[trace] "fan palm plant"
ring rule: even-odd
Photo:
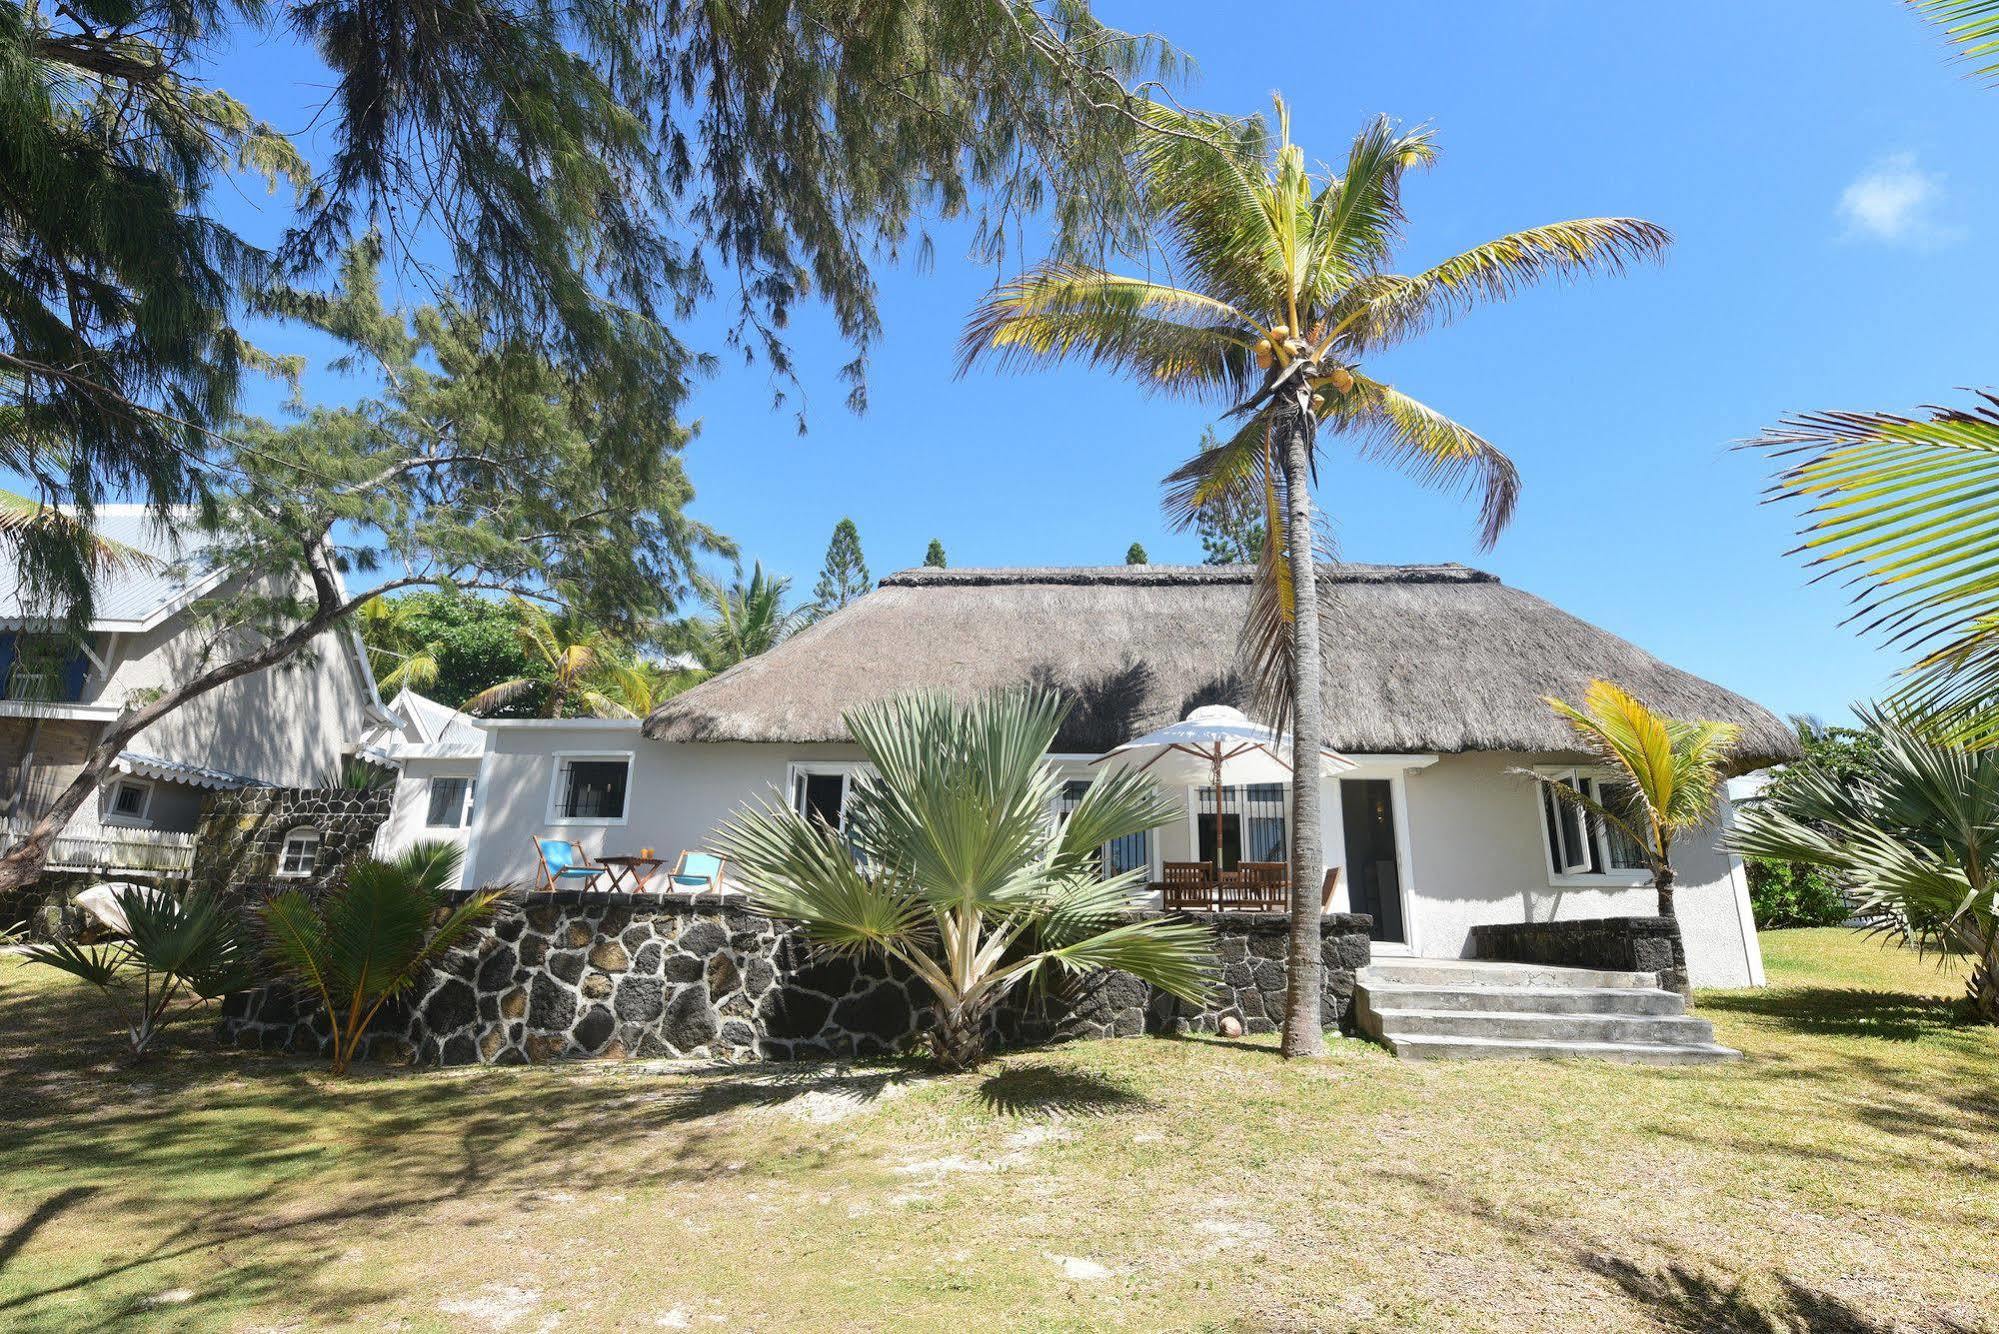
[[[468,698],[463,709],[474,715],[489,713],[547,686],[547,718],[563,718],[572,699],[580,693],[586,680],[613,647],[606,633],[569,614],[555,615],[523,599],[513,599],[511,606],[519,621],[519,641],[531,660],[543,667],[548,675],[533,674],[502,681]]]
[[[1858,912],[1880,930],[1915,941],[1919,948],[1969,957],[1968,999],[1983,1022],[1999,1024],[1999,749],[1971,749],[1939,733],[1920,717],[1890,710],[1861,716],[1878,743],[1858,751],[1858,775],[1809,758],[1784,770],[1784,783],[1745,808],[1723,845],[1740,855],[1828,867],[1859,893]]]
[[[1168,514],[1183,528],[1211,507],[1246,499],[1263,513],[1266,528],[1246,638],[1254,706],[1273,726],[1295,730],[1292,839],[1294,892],[1284,1053],[1313,1056],[1322,1050],[1318,996],[1320,844],[1317,749],[1324,739],[1311,478],[1320,428],[1346,436],[1360,454],[1399,466],[1426,485],[1475,491],[1481,496],[1481,540],[1490,545],[1511,517],[1518,483],[1512,462],[1476,433],[1364,371],[1365,360],[1484,301],[1501,299],[1534,282],[1620,268],[1663,251],[1666,231],[1636,218],[1586,218],[1513,232],[1408,276],[1388,270],[1405,220],[1400,188],[1406,171],[1432,163],[1437,151],[1429,130],[1400,131],[1383,117],[1354,137],[1342,171],[1311,170],[1302,148],[1290,142],[1288,112],[1279,98],[1274,119],[1229,120],[1149,105],[1135,163],[1159,220],[1159,247],[1180,284],[1065,263],[1049,263],[997,288],[972,315],[962,343],[962,368],[983,360],[1018,367],[1072,359],[1133,377],[1150,389],[1226,404],[1235,429],[1168,478]]]
[[[990,693],[961,708],[942,695],[911,694],[852,711],[844,721],[874,770],[850,795],[841,831],[781,804],[763,804],[738,813],[718,832],[717,843],[760,912],[801,922],[807,941],[830,954],[881,954],[907,967],[936,998],[932,1052],[947,1069],[975,1065],[985,1050],[987,1019],[997,1001],[1032,978],[1119,968],[1191,1003],[1206,997],[1214,982],[1211,936],[1204,928],[1179,920],[1124,920],[1141,872],[1102,878],[1100,850],[1107,842],[1157,827],[1178,815],[1149,778],[1124,772],[1097,778],[1065,822],[1050,816],[1062,781],[1045,758],[1068,706],[1051,691]]]
[[[747,584],[739,578],[727,586],[701,576],[694,579],[697,594],[710,610],[708,615],[681,622],[675,645],[692,654],[708,672],[718,672],[767,651],[810,623],[814,609],[809,605],[786,610],[784,604],[791,582],[788,577],[767,575],[757,561]]]
[[[129,925],[125,938],[88,947],[65,939],[27,946],[25,958],[69,973],[97,988],[116,1007],[127,1029],[131,1059],[143,1060],[175,1005],[186,1008],[252,985],[252,956],[238,911],[211,891],[195,891],[180,897],[127,889],[116,897]]]
[[[279,972],[318,998],[333,1025],[331,1069],[342,1075],[359,1051],[373,1017],[389,999],[405,990],[428,965],[492,912],[499,893],[484,891],[467,896],[432,926],[459,868],[463,849],[451,843],[421,842],[391,861],[365,860],[354,865],[336,891],[314,898],[294,889],[272,897],[260,908],[268,956]]]
[[[1659,916],[1675,917],[1672,848],[1677,838],[1709,822],[1715,810],[1728,756],[1741,733],[1738,725],[1711,721],[1680,721],[1658,715],[1633,696],[1606,680],[1591,681],[1580,708],[1553,697],[1544,700],[1572,729],[1582,748],[1595,762],[1620,773],[1611,801],[1600,803],[1562,780],[1528,770],[1518,771],[1547,786],[1561,799],[1612,825],[1641,852],[1653,874]]]

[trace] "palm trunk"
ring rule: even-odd
[[[1309,452],[1314,421],[1309,412],[1310,388],[1302,384],[1278,404],[1273,424],[1286,487],[1288,554],[1296,601],[1293,628],[1291,898],[1287,969],[1287,993],[1281,1051],[1286,1058],[1323,1056],[1321,882],[1323,875],[1320,750],[1324,742],[1320,618],[1314,558]]]
[[[1663,865],[1655,869],[1654,882],[1657,899],[1657,916],[1676,919],[1674,885],[1677,875],[1670,865]]]
[[[955,1005],[940,1009],[939,1018],[930,1035],[934,1058],[942,1068],[954,1072],[972,1069],[982,1061],[986,1053],[983,1005]]]
[[[1973,967],[1968,983],[1968,994],[1977,1016],[1983,1023],[1999,1025],[1999,922],[1995,922],[1986,934],[1983,952]]]

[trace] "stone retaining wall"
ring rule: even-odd
[[[1477,925],[1471,928],[1469,944],[1472,958],[1620,971],[1657,972],[1661,986],[1686,994],[1689,990],[1686,959],[1681,931],[1676,919],[1656,916]]]
[[[513,1064],[568,1058],[691,1057],[737,1061],[883,1055],[916,1046],[931,1020],[927,989],[896,965],[823,957],[805,949],[794,928],[734,907],[673,898],[565,891],[516,895],[401,1001],[384,1008],[371,1029],[370,1058],[432,1065]],[[1189,1007],[1125,973],[1104,974],[1039,996],[1020,996],[994,1017],[995,1037],[1002,1045],[1184,1031],[1212,1032],[1231,1015],[1250,1033],[1273,1031],[1282,1020],[1286,920],[1277,914],[1212,916],[1223,973],[1221,990],[1207,1007]],[[227,999],[220,1028],[224,1039],[245,1046],[313,1052],[326,1049],[327,1018],[282,988],[269,987]],[[1368,917],[1342,914],[1325,918],[1323,1018],[1330,1029],[1348,1023],[1356,971],[1369,961]]]

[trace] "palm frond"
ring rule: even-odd
[[[713,848],[728,859],[732,878],[747,886],[751,909],[771,917],[799,921],[809,942],[831,953],[857,953],[872,949],[901,949],[926,937],[929,908],[904,881],[865,872],[837,832],[779,803],[758,802],[729,817],[713,837]]]
[[[1211,998],[1221,972],[1212,951],[1212,934],[1207,928],[1181,918],[1122,924],[1047,950],[1040,957],[1076,974],[1109,968],[1129,973],[1171,995],[1192,1004],[1203,1004]]]
[[[1389,118],[1383,115],[1358,134],[1350,145],[1344,173],[1322,190],[1314,202],[1309,237],[1309,263],[1302,267],[1302,282],[1320,307],[1330,306],[1336,295],[1386,262],[1401,234],[1405,218],[1400,195],[1401,178],[1410,167],[1430,165],[1436,158],[1434,135],[1427,127],[1400,133]]]
[[[1262,117],[1228,119],[1150,102],[1139,112],[1153,131],[1140,137],[1134,160],[1149,204],[1156,212],[1165,245],[1207,292],[1251,312],[1264,310],[1283,271],[1283,254],[1275,228],[1275,200],[1269,175],[1270,127]]]
[[[1989,80],[1999,80],[1999,0],[1910,0],[1911,5],[1920,15],[1940,29],[1948,39],[1958,47],[1960,58],[1973,64],[1975,76]]]
[[[1551,280],[1573,280],[1593,274],[1620,274],[1632,264],[1660,258],[1671,243],[1670,233],[1658,225],[1635,218],[1606,217],[1577,219],[1524,229],[1489,241],[1412,276],[1373,273],[1357,281],[1331,305],[1333,345],[1358,357],[1449,322],[1481,303],[1507,300],[1529,286]]]
[[[530,678],[522,677],[502,682],[481,691],[465,701],[464,712],[475,715],[484,715],[500,708],[530,693],[537,688],[538,683]]]
[[[1816,579],[1840,578],[1858,590],[1848,622],[1921,655],[1899,701],[1931,711],[1935,724],[1974,746],[1999,743],[1999,525],[1990,518],[1999,495],[1999,396],[1984,392],[1981,405],[1971,409],[1932,408],[1926,417],[1870,412],[1825,412],[1793,417],[1749,443],[1779,458],[1782,467],[1765,496],[1770,501],[1804,503],[1800,547]]]
[[[1362,455],[1391,464],[1427,487],[1480,498],[1480,546],[1491,547],[1512,518],[1519,494],[1519,475],[1513,463],[1504,453],[1472,431],[1422,403],[1369,377],[1354,371],[1352,389],[1344,394],[1327,394],[1323,419],[1329,427],[1354,438]]]

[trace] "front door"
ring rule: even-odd
[[[1349,901],[1353,912],[1368,914],[1372,919],[1371,937],[1375,942],[1406,944],[1391,782],[1386,779],[1340,779],[1339,784]]]

